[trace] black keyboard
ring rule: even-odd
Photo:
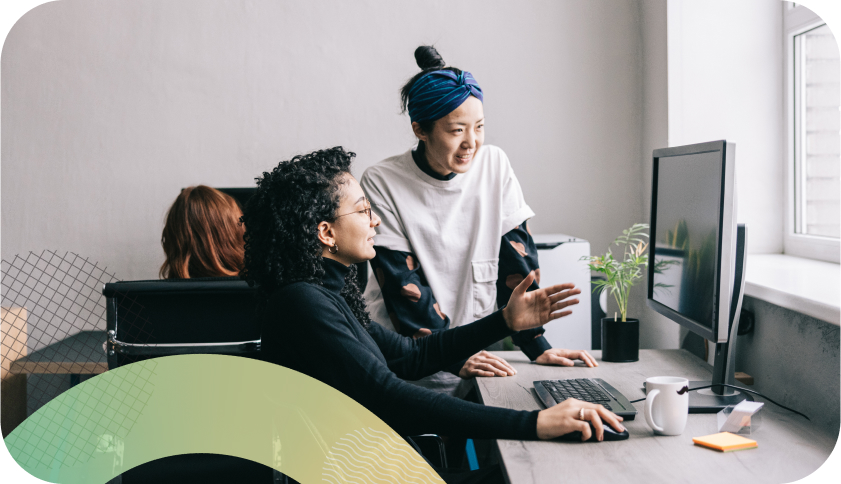
[[[580,379],[534,381],[535,390],[539,397],[547,408],[555,405],[569,398],[574,398],[578,400],[599,404],[628,420],[633,420],[637,412],[628,399],[617,390],[602,379],[594,378],[584,378]]]

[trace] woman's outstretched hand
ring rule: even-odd
[[[532,271],[513,291],[508,303],[503,310],[503,316],[507,325],[511,330],[520,331],[541,326],[552,320],[569,315],[572,311],[563,309],[579,303],[578,299],[569,299],[575,295],[580,294],[580,290],[571,283],[560,284],[527,292],[535,277]]]

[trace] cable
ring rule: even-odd
[[[689,391],[694,391],[708,388],[723,386],[744,391],[750,393],[757,395],[780,407],[784,409],[792,412],[805,418],[810,421],[809,417],[802,413],[778,403],[764,395],[758,392],[738,386],[726,384],[717,384],[713,385],[710,385],[689,389]],[[645,400],[647,398],[641,398],[643,399],[634,400],[629,403],[637,403]]]

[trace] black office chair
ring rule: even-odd
[[[254,289],[236,277],[117,282],[104,284],[103,294],[106,298],[106,317],[108,336],[108,368],[113,368],[152,357],[182,354],[222,354],[259,358],[260,342],[260,326],[254,311]]]
[[[107,356],[109,369],[154,357],[187,354],[214,354],[233,355],[259,359],[261,330],[255,311],[254,290],[237,277],[118,282],[104,284],[103,293],[106,298]],[[237,457],[205,454],[189,454],[163,458],[144,464],[122,474],[121,484],[145,483],[152,482],[156,484],[188,482],[217,483],[242,482],[287,483],[286,476],[266,466]]]
[[[185,354],[226,354],[260,359],[261,328],[254,312],[254,290],[237,277],[115,282],[104,285],[103,292],[106,298],[107,352],[109,369],[154,357]],[[155,480],[157,484],[185,481],[185,475],[198,482],[231,482],[229,471],[238,468],[239,482],[258,482],[295,483],[284,475],[260,464],[229,456],[191,454],[164,458],[147,463],[123,474],[123,484]],[[442,468],[448,468],[443,440],[438,435],[427,434],[413,437],[433,463]],[[367,282],[367,267],[360,271]],[[273,480],[266,481],[263,475],[266,471]]]

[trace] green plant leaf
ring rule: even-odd
[[[582,260],[587,260],[591,270],[604,274],[606,279],[595,283],[594,292],[607,290],[616,300],[624,321],[626,317],[630,290],[643,275],[642,267],[647,267],[649,261],[647,241],[649,237],[647,232],[648,224],[637,223],[622,231],[622,234],[615,239],[612,245],[616,245],[621,248],[622,254],[621,261],[614,258],[610,246],[603,256],[595,256],[583,257]]]

